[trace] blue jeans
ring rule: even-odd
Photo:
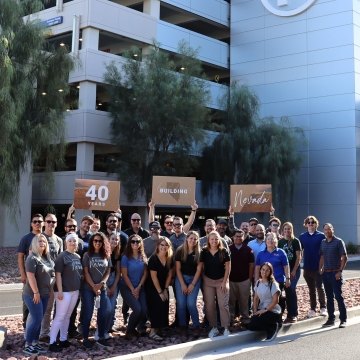
[[[298,310],[297,297],[296,288],[298,281],[300,277],[301,271],[300,267],[298,267],[294,279],[291,279],[291,284],[289,288],[285,289],[286,297],[286,302],[288,313],[288,317],[297,317],[298,315]]]
[[[92,317],[94,309],[94,302],[96,295],[90,288],[84,287],[82,291],[82,295],[81,300],[83,304],[82,329],[84,339],[87,339],[89,335],[89,330]],[[97,312],[97,322],[98,334],[100,339],[104,338],[104,334],[108,329],[106,328],[109,322],[111,315],[111,307],[109,298],[107,295],[107,290],[102,290],[100,296],[100,307]]]
[[[180,282],[176,276],[175,280],[176,302],[176,306],[178,317],[180,327],[181,326],[187,326],[187,318],[186,314],[187,309],[191,317],[194,328],[199,328],[199,316],[197,308],[197,298],[199,291],[201,282],[200,278],[197,282],[192,292],[188,295],[184,295],[182,291]],[[195,276],[183,275],[184,282],[188,286],[193,280]]]
[[[23,294],[23,300],[29,310],[29,314],[27,318],[26,325],[26,343],[30,345],[34,342],[36,342],[39,340],[41,325],[42,320],[47,307],[49,296],[41,296],[39,304],[34,304],[33,297],[29,296],[30,295]]]
[[[121,295],[125,303],[132,309],[132,313],[131,313],[128,321],[127,332],[133,332],[137,326],[141,327],[145,327],[145,325],[147,314],[147,305],[145,292],[143,288],[140,291],[139,298],[137,299],[132,295],[131,291],[125,283],[121,283],[120,288]]]
[[[338,305],[340,321],[345,322],[347,319],[347,314],[343,296],[342,295],[342,286],[344,281],[342,277],[338,280],[336,280],[335,275],[336,275],[336,271],[334,272],[324,272],[322,276],[327,300],[327,306],[328,316],[329,320],[335,320],[334,307],[334,296],[337,301]]]
[[[118,284],[113,295],[109,297],[110,302],[111,314],[109,321],[106,327],[106,332],[109,332],[113,326],[116,319],[115,315],[117,303],[117,300],[120,288],[118,282]],[[108,288],[112,286],[115,280],[116,274],[115,272],[111,272],[107,282],[107,286]]]

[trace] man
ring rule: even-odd
[[[249,232],[250,236],[254,238],[255,240],[256,236],[256,227],[259,223],[258,219],[253,217],[249,219]]]
[[[280,219],[276,217],[272,217],[269,222],[269,228],[271,232],[275,233],[278,239],[280,240],[283,237],[280,234],[281,223]]]
[[[303,250],[303,275],[309,289],[310,305],[310,309],[308,313],[308,318],[316,317],[316,308],[317,304],[316,299],[316,292],[317,290],[320,306],[320,316],[326,316],[327,314],[325,299],[325,293],[322,281],[322,278],[318,271],[320,258],[320,249],[322,241],[325,237],[323,233],[318,231],[317,229],[319,225],[318,219],[312,215],[308,215],[304,221],[304,225],[307,229],[307,231],[301,234],[299,237]]]
[[[144,239],[151,235],[150,234],[149,231],[141,227],[141,216],[137,213],[133,213],[131,216],[131,227],[125,230],[124,232],[129,236],[136,234],[143,238]]]
[[[63,243],[62,239],[55,234],[55,230],[57,226],[57,219],[54,214],[48,213],[45,218],[45,229],[43,233],[47,239],[48,243],[50,256],[54,263],[57,257],[63,250]],[[41,322],[40,341],[48,343],[50,339],[49,337],[51,316],[54,305],[54,292],[52,287],[49,294],[49,298],[46,310],[43,317],[42,324]]]
[[[161,227],[159,222],[158,221],[154,221],[149,224],[149,228],[150,232],[151,235],[143,240],[144,250],[145,253],[148,259],[152,254],[153,254],[156,249],[157,243],[159,239],[160,235],[160,231]]]
[[[240,228],[238,228],[235,226],[234,217],[234,212],[232,207],[230,205],[229,210],[229,219],[228,223],[230,232],[233,234],[238,231],[241,230],[244,232],[244,236],[243,243],[247,245],[250,241],[254,239],[249,233],[249,222],[245,221],[242,222],[240,226]]]
[[[250,247],[244,243],[244,238],[245,234],[243,230],[239,229],[235,231],[233,238],[233,243],[230,247],[231,259],[231,270],[229,278],[230,284],[230,297],[229,301],[231,321],[234,321],[236,309],[236,303],[238,303],[239,309],[239,313],[241,316],[241,322],[245,324],[248,323],[250,319],[248,302],[250,294],[252,281],[254,273],[254,254]]]
[[[265,229],[264,225],[260,224],[256,225],[256,238],[248,243],[248,246],[252,249],[256,262],[257,255],[258,255],[260,251],[262,251],[266,249],[265,238]],[[251,219],[250,222],[251,224]]]
[[[183,225],[183,219],[180,217],[175,216],[173,224],[174,232],[174,233],[175,234],[171,235],[170,240],[172,244],[174,252],[175,253],[177,248],[183,244],[186,238],[186,233],[184,232]]]
[[[323,326],[325,327],[334,326],[335,322],[334,307],[334,296],[337,301],[339,312],[340,323],[339,328],[346,328],[347,314],[342,291],[342,285],[343,283],[342,274],[347,262],[347,251],[343,240],[335,236],[333,226],[329,223],[325,223],[323,227],[325,238],[321,244],[320,253],[319,272],[322,276],[326,294],[327,302],[328,319]]]
[[[90,227],[90,233],[93,234],[100,231],[101,225],[101,220],[99,218],[95,218],[94,216],[93,221],[93,222],[91,226]]]
[[[80,229],[77,232],[78,238],[82,240],[83,242],[83,253],[81,256],[86,252],[88,251],[90,236],[91,238],[90,227],[93,223],[93,219],[91,216],[87,215],[81,219],[80,225]]]
[[[216,229],[220,235],[226,242],[229,245],[233,244],[231,239],[226,233],[228,225],[228,223],[226,219],[221,218],[221,219],[218,220],[216,227]]]
[[[118,233],[120,237],[121,249],[121,253],[122,255],[125,250],[128,239],[128,235],[124,232],[119,229],[121,229],[121,225],[119,228],[119,223],[121,224],[122,220],[121,216],[121,212],[116,212],[118,213],[109,213],[106,218],[106,228],[104,232],[108,237],[112,234],[110,233],[116,232]]]
[[[165,236],[169,238],[174,234],[173,224],[174,218],[172,215],[165,215],[164,220],[164,224],[165,230],[161,231],[161,236]],[[186,233],[190,230],[194,222],[196,216],[196,212],[198,208],[196,201],[194,201],[194,203],[191,207],[191,212],[188,218],[188,221],[183,226],[183,232]],[[149,223],[155,221],[155,204],[151,200],[148,205],[149,207]]]
[[[25,235],[20,241],[17,251],[17,257],[18,267],[22,283],[25,284],[26,280],[25,261],[29,253],[29,249],[33,238],[42,232],[43,222],[44,222],[42,214],[33,214],[32,218],[30,223],[32,231]],[[24,302],[23,305],[23,326],[25,330],[28,313],[29,312]]]

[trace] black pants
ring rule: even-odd
[[[252,331],[266,331],[267,335],[268,336],[272,334],[276,328],[276,324],[281,322],[281,314],[277,314],[273,312],[269,311],[268,311],[261,315],[253,315],[250,322],[247,326],[248,329]]]

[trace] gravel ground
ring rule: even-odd
[[[122,355],[143,351],[194,340],[196,339],[192,334],[185,336],[175,329],[170,329],[166,330],[165,338],[162,342],[157,342],[146,337],[141,337],[135,340],[124,340],[125,330],[122,319],[121,308],[117,308],[117,321],[115,325],[119,327],[119,331],[114,333],[114,337],[110,341],[112,348],[107,350],[94,347],[91,351],[86,351],[78,340],[71,340],[73,345],[59,353],[47,353],[41,356],[37,356],[38,360],[65,359],[63,360],[100,359],[104,359],[109,357]],[[22,352],[24,341],[22,327],[21,316],[11,316],[7,317],[0,317],[0,325],[5,326],[8,331],[8,336],[7,349],[0,351],[0,359],[35,359],[36,357],[26,357]],[[19,283],[20,281],[16,261],[16,248],[8,248],[6,249],[0,249],[0,284]],[[347,307],[351,307],[360,305],[360,279],[347,280],[344,286],[344,293]],[[299,320],[303,320],[306,316],[309,306],[309,300],[308,291],[306,286],[298,286],[297,290],[299,306]],[[169,321],[173,323],[175,306],[171,301]],[[244,330],[237,321],[231,329],[232,332],[238,332]],[[202,301],[199,300],[198,305],[199,311],[202,319]],[[208,332],[204,330],[199,338],[205,338]],[[95,328],[95,317],[91,325]]]

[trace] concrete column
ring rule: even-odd
[[[144,0],[143,5],[143,12],[152,16],[159,19],[160,17],[160,1],[158,0]]]
[[[57,12],[62,12],[63,10],[63,0],[56,0],[56,8]]]
[[[80,83],[79,96],[79,109],[94,110],[96,109],[96,84],[92,82],[88,81],[84,81]]]
[[[94,163],[94,143],[80,142],[77,145],[77,154],[76,167],[76,171],[80,172],[87,171],[93,171]]]
[[[98,50],[99,46],[99,30],[94,28],[88,27],[90,28],[86,28],[82,29],[82,48],[87,49],[93,49]]]

